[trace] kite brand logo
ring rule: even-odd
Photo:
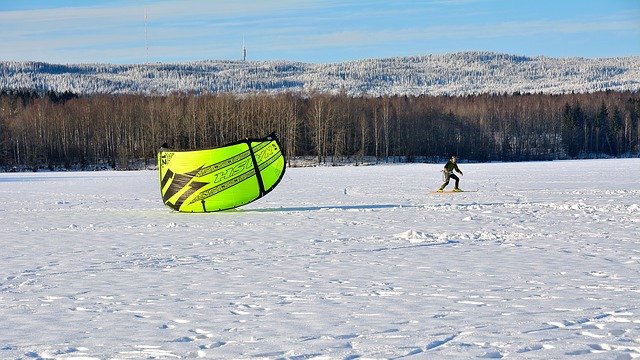
[[[271,145],[267,147],[263,150],[256,154],[256,159],[258,163],[261,163],[267,160],[272,156],[279,151],[279,150],[278,146],[274,143],[271,144]]]
[[[252,159],[248,158],[242,161],[215,174],[215,177],[213,183],[217,184],[221,182],[226,181],[246,171],[253,169],[253,165],[251,160]]]
[[[175,154],[171,152],[163,152],[161,156],[161,165],[168,165],[168,164],[173,156]]]

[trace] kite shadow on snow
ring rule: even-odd
[[[413,208],[417,206],[411,205],[389,204],[363,204],[359,205],[334,205],[312,206],[279,207],[256,209],[247,209],[241,208],[235,209],[232,211],[247,212],[303,212],[326,211],[372,211],[398,208]]]

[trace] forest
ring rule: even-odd
[[[4,90],[0,92],[0,171],[51,169],[138,169],[155,165],[157,148],[165,142],[170,148],[183,149],[211,148],[243,138],[261,137],[275,130],[281,139],[288,160],[306,158],[318,163],[334,164],[338,163],[442,161],[455,153],[461,160],[474,162],[548,160],[601,157],[639,156],[640,148],[640,93],[627,91],[557,94],[492,94],[457,96],[353,96],[345,94],[314,93],[307,95],[293,94],[174,93],[167,95],[105,94],[79,95],[69,92],[64,93]]]

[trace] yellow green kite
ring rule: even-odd
[[[212,212],[235,208],[249,203],[263,196],[273,190],[283,177],[285,169],[285,161],[281,145],[276,135],[272,134],[260,139],[245,139],[218,148],[186,151],[169,149],[163,146],[158,153],[158,164],[161,192],[164,203],[172,209],[182,212]]]

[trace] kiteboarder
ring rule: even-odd
[[[450,178],[453,178],[455,181],[455,186],[452,192],[459,192],[463,191],[459,187],[459,178],[454,172],[458,172],[461,176],[464,173],[458,168],[457,163],[457,158],[454,154],[445,165],[443,170],[445,182],[442,185],[438,190],[438,192],[443,192],[446,186],[449,184]]]

